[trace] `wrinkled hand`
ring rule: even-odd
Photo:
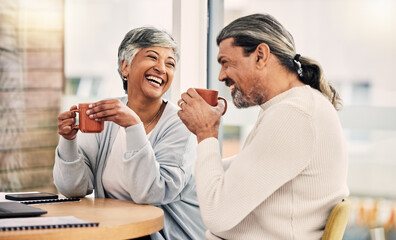
[[[66,139],[71,140],[75,138],[78,130],[77,129],[73,129],[73,125],[75,124],[76,120],[76,113],[72,112],[72,110],[76,110],[78,106],[74,105],[70,108],[70,110],[59,114],[58,117],[58,134],[62,136]]]
[[[193,89],[191,88],[181,95],[181,99],[177,102],[180,107],[182,109],[178,111],[178,115],[182,121],[190,131],[196,135],[198,142],[210,137],[218,138],[218,131],[220,123],[220,119],[224,110],[224,105],[221,101],[215,108],[206,103],[205,100]]]
[[[94,119],[97,121],[111,121],[123,127],[126,127],[134,125],[139,124],[141,121],[138,115],[131,109],[126,105],[117,99],[107,99],[109,100],[104,100],[93,103],[89,105],[89,110],[87,110],[87,114],[89,118]]]

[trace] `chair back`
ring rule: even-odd
[[[340,203],[336,204],[332,210],[326,224],[322,239],[323,240],[342,240],[345,231],[349,218],[350,211],[351,205],[350,201],[347,199],[343,199]]]

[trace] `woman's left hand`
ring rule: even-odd
[[[123,127],[126,127],[134,125],[139,124],[141,121],[138,115],[124,103],[117,99],[109,99],[107,100],[103,100],[93,103],[89,107],[91,108],[87,112],[90,118],[99,121],[111,121]]]

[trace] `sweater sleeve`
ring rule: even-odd
[[[311,159],[312,147],[314,141],[313,130],[310,116],[299,110],[291,107],[278,107],[261,120],[252,131],[248,141],[240,153],[234,157],[228,169],[224,170],[221,160],[217,139],[213,138],[206,139],[198,144],[198,157],[195,168],[195,173],[198,198],[203,219],[210,232],[221,232],[226,231],[234,227],[281,186],[295,177],[306,167]]]
[[[170,119],[166,119],[166,126],[161,126],[162,130],[159,136],[152,145],[147,138],[142,124],[126,128],[127,151],[124,155],[123,160],[124,165],[123,172],[123,176],[127,186],[127,190],[133,200],[138,203],[158,205],[163,205],[180,199],[180,194],[192,176],[193,163],[196,157],[196,138],[187,129],[182,123],[175,113]]]
[[[89,148],[95,148],[90,152],[96,153],[97,151],[92,138],[94,138],[93,134],[80,134],[73,140],[67,140],[62,137],[60,137],[58,146],[57,146],[55,154],[55,162],[53,170],[54,183],[60,193],[67,197],[83,197],[93,192],[93,174],[90,162],[88,161],[88,157],[83,147],[77,145],[78,138],[80,143],[83,142],[88,143]]]
[[[224,171],[226,171],[229,167],[233,160],[236,156],[232,156],[227,158],[222,159],[222,163]]]

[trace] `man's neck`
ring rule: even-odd
[[[270,82],[272,86],[270,87],[268,92],[267,101],[276,96],[295,87],[306,85],[300,81],[297,75],[298,74],[292,73],[279,64],[278,65],[278,66],[274,69],[272,74],[270,74],[271,77]]]

